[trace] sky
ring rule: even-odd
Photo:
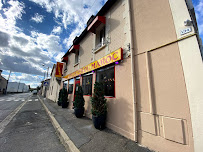
[[[73,39],[81,34],[81,32],[85,29],[87,20],[89,19],[91,15],[95,15],[101,8],[107,0],[0,0],[0,67],[3,71],[2,75],[7,79],[10,71],[11,71],[9,82],[21,82],[34,87],[39,86],[41,81],[44,79],[44,75],[49,67],[48,73],[50,74],[54,63],[61,61],[61,57],[65,54],[72,44]]]
[[[0,0],[0,67],[3,71],[2,75],[7,79],[10,71],[11,71],[9,82],[21,82],[31,86],[32,87],[37,87],[44,78],[44,75],[49,67],[48,73],[50,74],[54,63],[60,62],[62,56],[65,54],[72,44],[73,39],[81,34],[81,32],[85,29],[87,20],[89,19],[91,15],[95,15],[101,8],[107,0]],[[199,30],[201,38],[203,39],[203,0],[193,0],[193,4],[195,9]]]

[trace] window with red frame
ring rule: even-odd
[[[115,85],[114,81],[115,83],[114,72],[115,72],[114,69],[114,65],[112,66],[108,66],[110,67],[103,68],[99,70],[97,70],[96,77],[96,81],[99,82],[103,82],[104,86],[105,96],[115,97]]]

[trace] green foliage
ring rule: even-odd
[[[83,108],[84,106],[85,101],[84,100],[83,95],[83,91],[81,86],[78,86],[78,91],[77,89],[74,103],[74,107],[77,108]]]
[[[67,89],[65,88],[63,88],[61,92],[61,97],[62,103],[67,102],[68,94]]]
[[[104,96],[104,88],[103,83],[96,82],[94,85],[94,93],[92,98],[91,96],[91,101],[92,107],[91,111],[93,115],[98,116],[105,115],[107,112],[107,107],[106,100]]]
[[[62,103],[62,88],[59,92],[58,101],[58,102],[59,107]]]

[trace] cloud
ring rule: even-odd
[[[1,31],[4,31],[15,32],[15,33],[20,31],[22,30],[14,25],[16,25],[16,21],[17,19],[21,19],[23,13],[25,13],[23,9],[24,9],[25,6],[24,3],[17,1],[16,1],[11,0],[7,2],[8,6],[8,8],[6,8],[2,9],[2,14],[4,14],[4,18],[0,13],[0,24],[1,22],[0,27]],[[5,5],[5,2],[4,3]]]
[[[34,17],[31,18],[31,20],[37,23],[42,23],[43,22],[44,16],[43,15],[39,15],[37,12]]]
[[[21,45],[27,45],[29,41],[25,38],[18,36],[13,36],[13,39]]]
[[[60,52],[59,55],[58,53],[56,57],[55,55],[55,59],[57,62],[61,62],[61,58],[63,57],[65,53],[64,52]]]
[[[198,27],[200,35],[203,35],[203,10],[202,12],[203,8],[203,0],[200,0],[198,4],[194,6],[197,19]]]
[[[84,29],[86,25],[87,20],[89,19],[92,14],[96,14],[99,9],[104,5],[102,4],[108,0],[79,0],[71,1],[57,0],[53,1],[49,0],[29,0],[40,5],[41,5],[42,8],[46,8],[47,12],[53,12],[55,16],[57,22],[60,21],[63,25],[63,26],[66,30],[70,29],[69,26],[73,25],[74,23],[75,27],[69,36],[64,40],[64,44],[66,44],[66,48],[69,48],[72,44],[73,39],[81,33]]]
[[[63,29],[59,26],[55,27],[57,26],[55,26],[51,33],[54,34],[61,34],[62,30]]]
[[[0,47],[8,47],[9,43],[9,34],[8,34],[4,32],[1,32],[0,30]]]

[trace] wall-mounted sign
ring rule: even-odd
[[[192,28],[190,27],[187,28],[180,31],[181,36],[182,35],[184,35],[188,33],[192,32]]]
[[[70,79],[77,76],[88,72],[99,68],[115,62],[123,59],[123,52],[122,48],[119,48],[119,49],[109,54],[98,60],[93,62],[82,68],[68,75],[64,76],[64,78],[69,79]]]
[[[56,70],[55,77],[62,77],[63,63],[57,62],[56,66]]]
[[[43,84],[44,86],[48,86],[49,82],[45,81]]]

